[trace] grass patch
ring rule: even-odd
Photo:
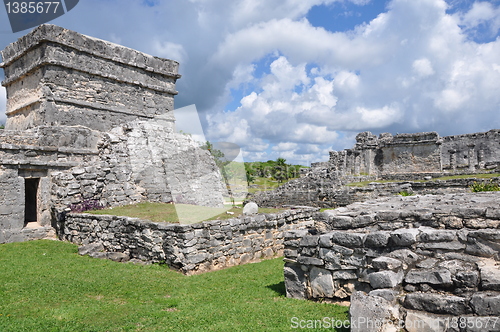
[[[370,183],[376,182],[377,183],[386,183],[395,182],[399,182],[401,181],[389,180],[372,180],[368,181],[354,182],[346,184],[346,186],[355,187],[362,187],[366,186]]]
[[[107,215],[126,216],[159,222],[178,223],[187,224],[199,222],[206,220],[223,220],[238,217],[242,215],[243,210],[241,206],[229,208],[230,207],[218,208],[206,207],[193,205],[143,202],[141,203],[104,209],[100,210],[87,211],[87,213],[98,215]],[[278,213],[287,209],[265,208],[259,208],[259,213]],[[226,213],[226,211],[232,212],[233,214]]]
[[[224,220],[238,217],[242,215],[243,214],[243,210],[241,206],[237,206],[239,207],[234,207],[225,212],[206,220]],[[259,206],[258,213],[267,213],[271,214],[274,213],[278,213],[286,210],[288,209],[280,208],[260,208]],[[231,213],[226,213],[229,212]]]
[[[16,331],[79,331],[83,332],[116,331],[289,331],[292,317],[308,320],[332,317],[343,320],[347,318],[347,308],[326,303],[289,299],[284,295],[283,272],[283,263],[280,258],[203,274],[187,277],[160,265],[140,266],[78,256],[76,245],[62,242],[44,240],[0,245],[0,331],[12,332]]]
[[[179,221],[174,204],[162,203],[143,202],[143,203],[134,204],[103,209],[99,210],[88,211],[84,212],[97,215],[108,215],[125,216],[150,220],[156,222],[178,223]]]
[[[267,191],[276,189],[276,188],[285,183],[280,183],[277,181],[264,177],[256,177],[254,181],[252,182],[251,187],[248,188],[248,192],[252,194],[253,194],[260,191]]]

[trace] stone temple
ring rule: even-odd
[[[222,207],[224,189],[219,171],[209,152],[202,150],[190,137],[175,132],[174,103],[179,62],[156,57],[112,43],[87,36],[53,25],[41,25],[0,52],[6,79],[1,83],[7,90],[7,119],[5,130],[0,130],[0,243],[38,239],[53,236],[55,219],[70,206],[99,204],[109,206],[122,205],[144,201],[184,203],[216,207]]]

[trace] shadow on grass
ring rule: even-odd
[[[265,286],[268,288],[272,290],[278,294],[279,295],[286,296],[286,291],[284,281],[282,281],[276,284]]]

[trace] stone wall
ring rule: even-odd
[[[7,89],[7,121],[5,130],[0,131],[0,243],[28,239],[25,235],[13,236],[28,233],[35,238],[47,233],[56,217],[68,208],[91,204],[105,206],[125,205],[142,201],[170,202],[219,207],[223,205],[225,190],[220,172],[209,152],[202,150],[190,137],[175,132],[173,102],[179,64],[175,61],[156,57],[52,25],[41,25],[1,51],[5,79],[2,83]]]
[[[356,137],[356,143],[353,148],[340,151],[331,151],[328,167],[337,172],[339,177],[364,174],[373,175],[380,177],[388,174],[409,173],[439,173],[444,171],[452,173],[465,171],[475,173],[473,172],[495,169],[500,165],[500,130],[491,130],[487,132],[441,137],[435,132],[430,132],[393,135],[386,133],[376,136],[369,132],[360,133]],[[326,168],[323,163],[311,168]]]
[[[483,192],[472,194],[449,194],[441,196],[423,196],[386,198],[357,204],[322,213],[323,229],[331,229],[322,233],[306,230],[289,231],[285,235],[285,283],[288,297],[337,301],[351,300],[351,324],[368,320],[382,322],[383,327],[377,331],[399,331],[396,327],[408,327],[405,331],[500,331],[500,322],[486,328],[484,324],[489,318],[491,325],[500,315],[500,194]],[[472,327],[461,329],[455,324],[457,320],[473,322]],[[359,325],[350,331],[376,330]],[[477,327],[482,322],[482,329]]]
[[[106,251],[124,253],[132,258],[153,262],[164,262],[170,266],[186,274],[193,274],[256,261],[282,255],[283,251],[283,235],[285,231],[313,226],[312,214],[318,210],[309,208],[285,211],[277,214],[264,214],[224,220],[217,220],[188,225],[149,222],[134,218],[70,213],[60,219],[57,227],[60,238],[77,244],[102,243]]]
[[[442,161],[444,169],[452,172],[461,170],[471,172],[495,169],[499,166],[500,158],[500,130],[491,130],[487,132],[450,136],[443,137],[441,149]]]
[[[266,206],[270,207],[294,204],[304,205],[325,208],[334,208],[348,205],[356,202],[360,202],[379,197],[387,197],[396,195],[403,191],[414,194],[435,194],[460,193],[470,192],[470,186],[475,183],[486,183],[491,181],[493,183],[500,183],[500,178],[497,177],[488,179],[472,178],[441,180],[409,181],[397,181],[384,183],[374,182],[361,186],[343,186],[337,181],[326,178],[322,178],[305,177],[299,179],[293,180],[274,190],[270,191],[260,192],[248,198],[248,200],[254,201],[260,206]],[[358,179],[349,178],[356,181],[370,179],[366,176]],[[404,176],[400,173],[399,177],[411,179],[411,176]]]

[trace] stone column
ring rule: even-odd
[[[478,165],[479,169],[485,169],[485,156],[483,148],[478,151]]]
[[[343,150],[341,156],[342,160],[341,164],[342,166],[341,173],[342,175],[346,175],[347,173],[347,151]]]
[[[474,172],[475,170],[475,157],[474,159],[475,153],[475,149],[474,151],[475,145],[473,144],[469,144],[468,147],[468,168],[470,172]]]
[[[457,150],[453,149],[447,151],[450,153],[450,168],[451,168],[453,172],[455,172],[457,167],[457,161],[456,154]]]
[[[356,151],[354,155],[354,173],[355,175],[359,175],[360,173],[360,169],[361,159],[360,152]]]

